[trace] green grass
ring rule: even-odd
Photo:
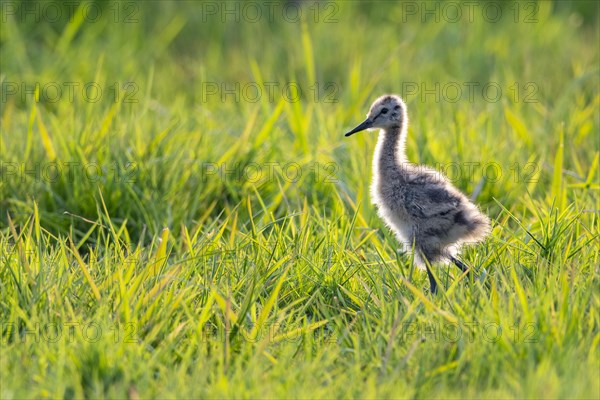
[[[91,22],[77,17],[40,23],[8,13],[0,26],[2,100],[0,206],[0,398],[282,398],[600,398],[599,183],[600,114],[598,5],[594,2],[539,2],[534,23],[523,22],[528,3],[505,3],[501,20],[492,24],[476,12],[472,21],[449,22],[407,17],[406,3],[305,3],[301,23],[290,22],[276,12],[271,22],[265,9],[261,24],[208,15],[207,2],[161,2],[125,9],[134,3],[97,3],[105,12]],[[493,219],[493,231],[487,242],[464,251],[465,262],[488,273],[484,284],[465,279],[454,269],[435,269],[443,287],[435,297],[428,293],[427,275],[415,269],[369,203],[370,164],[377,134],[363,133],[346,140],[342,134],[361,120],[372,100],[386,91],[405,95],[411,120],[407,149],[410,160],[439,167]],[[104,94],[95,102],[86,101],[80,87],[96,82]],[[486,100],[480,89],[490,83],[503,91],[497,100]],[[254,102],[242,90],[250,84],[264,91]],[[223,84],[241,97],[208,93]],[[137,23],[114,23],[133,9]],[[450,88],[452,82],[466,90],[456,102]],[[52,82],[64,88],[59,101],[53,101]],[[297,83],[302,93],[282,92],[287,82]],[[65,82],[80,84],[71,101]],[[472,100],[466,94],[467,82],[477,83]],[[425,93],[440,84],[440,99]],[[21,83],[32,89],[39,82],[39,93],[24,92]],[[325,18],[334,10],[336,22]]]

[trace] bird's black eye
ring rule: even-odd
[[[381,111],[381,114],[387,114],[389,110],[387,108],[383,108]]]

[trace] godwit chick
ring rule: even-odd
[[[406,160],[405,147],[408,121],[405,104],[398,95],[384,95],[375,101],[368,112],[366,120],[344,135],[347,136],[371,128],[381,128],[373,160],[373,178],[371,188],[372,201],[377,207],[379,215],[391,229],[404,247],[406,251],[415,250],[415,261],[420,268],[427,270],[432,294],[436,292],[437,284],[430,269],[430,264],[437,262],[446,264],[451,261],[464,272],[468,271],[467,266],[456,258],[461,245],[481,241],[490,232],[490,220],[440,173],[427,167],[411,164]]]

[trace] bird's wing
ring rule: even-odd
[[[425,169],[411,176],[407,183],[411,188],[406,191],[407,200],[406,205],[411,214],[425,218],[429,218],[437,216],[444,216],[459,208],[461,203],[461,199],[460,195],[451,185],[445,177],[436,171]]]

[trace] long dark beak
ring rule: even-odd
[[[345,134],[346,137],[350,136],[355,133],[365,130],[373,126],[373,121],[366,119],[366,120],[350,131]]]

